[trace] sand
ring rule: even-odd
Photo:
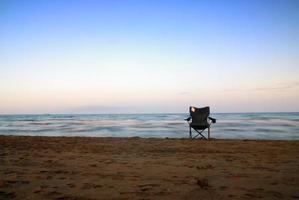
[[[0,136],[0,199],[55,199],[59,200],[72,199],[219,199],[299,199],[299,141],[265,141],[219,140],[205,141],[201,140],[173,139],[112,138],[53,137],[36,137]]]

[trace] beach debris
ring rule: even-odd
[[[208,184],[208,179],[206,178],[202,178],[204,179],[198,179],[197,181],[197,185],[198,185],[203,189],[208,189],[209,186],[210,188],[209,182]]]

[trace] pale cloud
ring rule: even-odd
[[[282,91],[294,89],[298,89],[299,83],[299,82],[284,82],[282,83],[278,83],[271,85],[267,85],[255,87],[243,87],[227,88],[223,89],[223,91],[228,92],[265,92],[278,91]]]

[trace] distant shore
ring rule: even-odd
[[[130,138],[102,138],[80,137],[0,136],[0,199],[255,199],[259,198],[274,199],[294,199],[299,198],[299,141],[244,140],[216,140],[206,141],[202,140],[141,138],[136,137]]]

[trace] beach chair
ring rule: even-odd
[[[210,108],[208,107],[198,108],[191,106],[190,108],[189,106],[190,117],[186,118],[185,120],[188,122],[189,126],[189,135],[190,139],[194,139],[200,135],[202,139],[207,139],[203,134],[202,134],[204,130],[208,128],[208,139],[211,139],[210,138],[210,127],[212,123],[216,123],[216,119],[209,117],[210,113]],[[194,129],[198,134],[196,136],[192,137],[192,130],[190,129]]]

